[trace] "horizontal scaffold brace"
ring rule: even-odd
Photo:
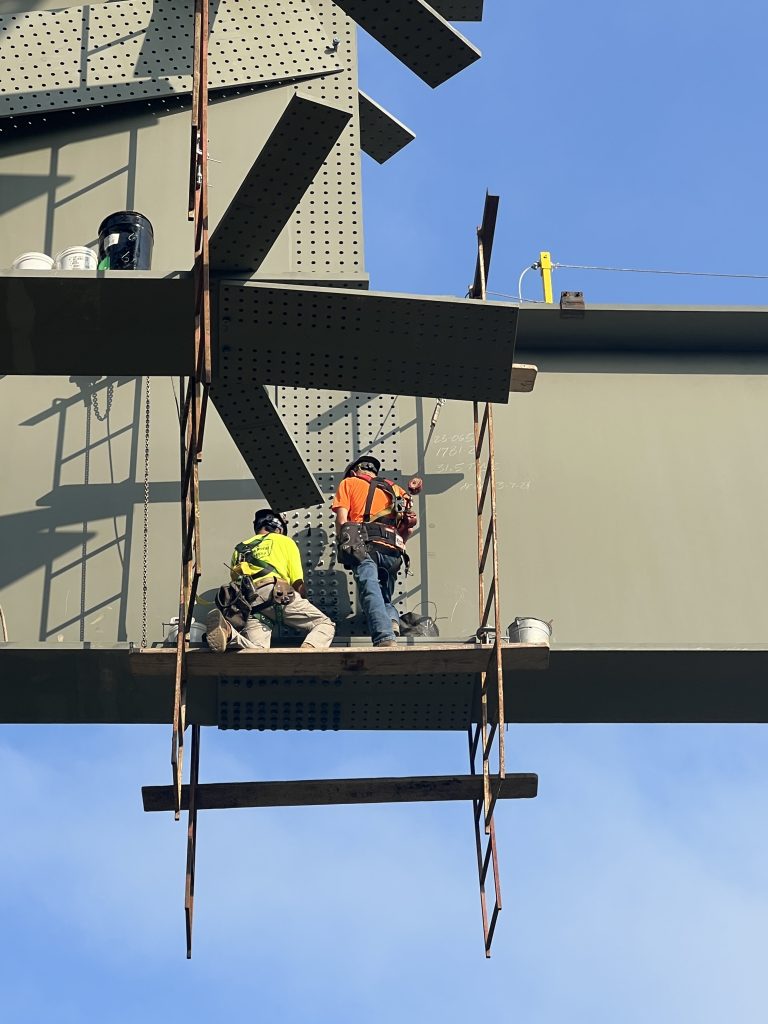
[[[483,798],[483,776],[463,775],[278,781],[200,784],[196,789],[196,805],[198,810],[252,807],[309,806],[326,805],[473,800]],[[498,799],[534,798],[537,794],[538,775],[529,773],[509,774],[503,779],[491,777],[491,786]],[[145,812],[173,810],[173,788],[169,786],[146,786],[141,789]],[[189,787],[185,785],[182,790],[182,809],[188,809]]]

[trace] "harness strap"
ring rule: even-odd
[[[362,522],[367,525],[371,520],[371,511],[373,499],[377,488],[385,492],[392,502],[391,514],[389,508],[376,517],[376,521],[389,519],[393,525],[397,525],[397,518],[396,507],[397,497],[392,484],[388,481],[374,477],[369,482],[369,488],[364,509]]]
[[[235,551],[242,556],[240,560],[245,562],[250,565],[261,570],[260,572],[254,574],[250,574],[255,581],[267,575],[272,574],[277,577],[280,575],[277,569],[270,563],[257,557],[254,550],[261,544],[263,539],[253,544],[248,544],[241,542],[236,546]]]

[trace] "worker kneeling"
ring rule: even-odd
[[[309,648],[329,648],[334,637],[335,625],[323,612],[307,600],[299,549],[295,542],[287,536],[287,520],[285,516],[270,509],[263,509],[256,512],[253,524],[255,535],[237,545],[233,554],[230,567],[232,586],[220,588],[216,600],[217,608],[210,612],[207,619],[207,642],[212,651],[221,652],[228,648],[266,649],[271,645],[272,627],[275,622],[308,633],[301,646]]]

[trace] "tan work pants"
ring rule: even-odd
[[[292,602],[280,608],[282,622],[291,628],[308,633],[301,646],[316,648],[328,648],[332,643],[335,633],[335,625],[330,618],[310,602],[297,593]],[[232,628],[228,648],[265,649],[271,647],[272,629],[257,616],[250,616],[242,634]],[[276,622],[276,606],[272,605],[259,612],[260,615]],[[271,582],[261,589],[260,596],[267,598],[271,592],[273,584]]]

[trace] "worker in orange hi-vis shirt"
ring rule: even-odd
[[[370,635],[375,646],[395,646],[400,630],[400,618],[392,603],[392,598],[397,574],[403,561],[408,563],[405,545],[417,522],[409,495],[399,485],[378,476],[381,466],[379,460],[371,456],[362,456],[349,465],[333,499],[332,508],[335,513],[339,556],[342,565],[352,571]]]

